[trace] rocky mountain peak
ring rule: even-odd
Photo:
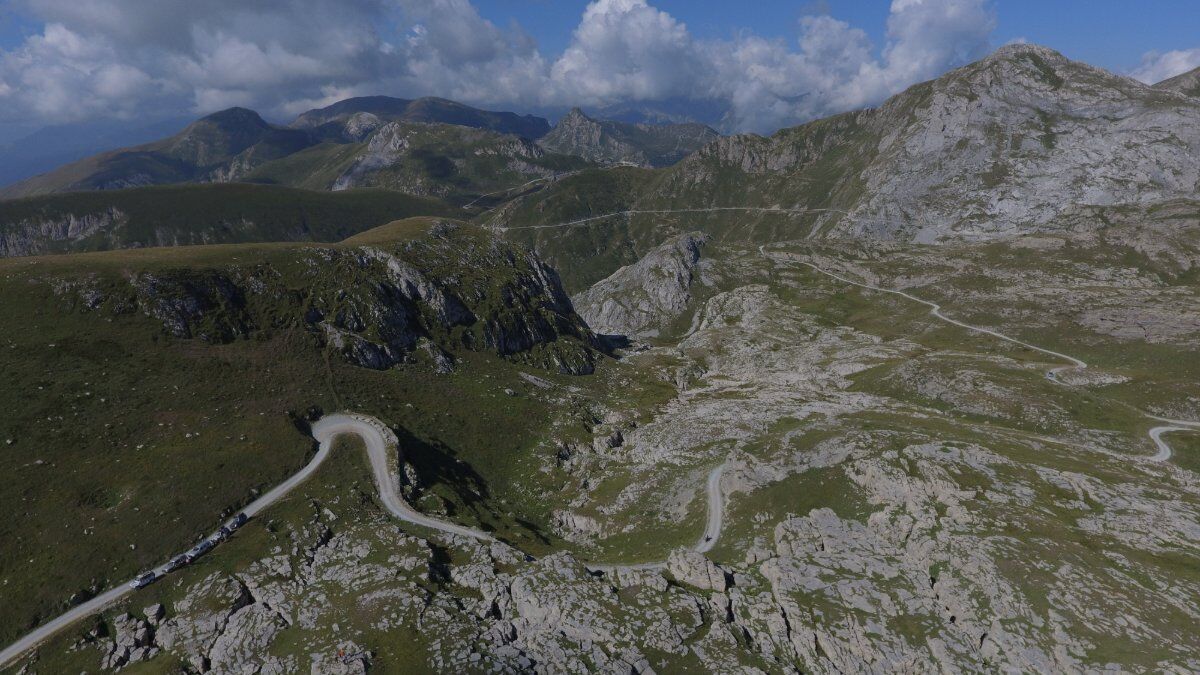
[[[933,91],[962,97],[972,100],[988,97],[1011,101],[1026,101],[1037,105],[1067,109],[1108,104],[1143,95],[1148,88],[1142,83],[1081,62],[1072,61],[1053,49],[1032,44],[1016,44],[1003,46],[982,60],[955,70],[927,84]],[[913,89],[921,92],[922,84]]]
[[[171,156],[203,166],[225,161],[261,140],[274,128],[253,111],[245,108],[234,107],[208,115],[191,124],[175,137],[168,140],[165,149]]]
[[[579,107],[571,109],[539,143],[549,151],[576,155],[595,162],[611,164],[633,164],[659,167],[673,164],[720,136],[713,130],[701,124],[634,124],[610,120],[599,120],[588,116]]]
[[[1152,85],[1156,89],[1178,92],[1193,97],[1200,97],[1200,67]]]
[[[557,123],[560,125],[566,124],[593,123],[596,121],[586,115],[580,107],[574,107]]]
[[[212,113],[200,119],[191,126],[208,124],[230,129],[251,127],[261,129],[267,129],[271,126],[255,111],[241,107],[234,107]]]
[[[551,133],[560,136],[571,134],[580,136],[580,140],[585,140],[592,144],[601,142],[601,137],[604,133],[604,128],[601,122],[586,115],[580,107],[574,107],[557,122]],[[554,139],[546,139],[553,144]]]
[[[1065,62],[1069,60],[1059,52],[1051,48],[1031,43],[1010,43],[998,48],[980,62],[982,63],[1026,59],[1035,57],[1051,61]]]

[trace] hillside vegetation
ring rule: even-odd
[[[381,190],[356,190],[328,193],[278,187],[241,184],[167,186],[108,191],[82,192],[0,201],[0,257],[141,247],[264,241],[335,241],[387,222],[416,215],[455,215],[459,210],[437,200]]]
[[[487,481],[510,470],[503,459],[540,439],[551,419],[536,404],[504,395],[503,388],[527,389],[515,373],[523,369],[554,380],[559,374],[588,373],[603,363],[590,332],[575,315],[553,272],[530,255],[475,228],[445,221],[421,220],[396,224],[361,244],[315,245],[265,244],[134,250],[0,261],[0,303],[5,307],[0,365],[9,382],[0,395],[6,414],[0,424],[0,460],[11,475],[0,490],[0,506],[18,516],[0,523],[0,577],[6,585],[0,640],[6,642],[75,600],[102,590],[184,549],[238,506],[300,467],[313,452],[305,421],[312,411],[350,409],[377,415],[404,429],[432,509],[449,509],[505,536],[536,541],[549,516],[534,504],[497,511]],[[479,471],[453,457],[469,457],[482,465]]]

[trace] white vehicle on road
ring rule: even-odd
[[[129,587],[133,589],[140,589],[154,582],[158,577],[155,572],[151,571],[138,577],[129,583]]]

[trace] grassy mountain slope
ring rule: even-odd
[[[136,147],[111,151],[90,157],[0,190],[0,196],[9,198],[81,190],[106,190],[147,185],[189,182],[208,182],[233,180],[254,165],[291,154],[311,145],[316,141],[307,132],[275,127],[267,123],[255,112],[241,108],[232,108],[201,118],[174,136]]]
[[[166,186],[43,196],[0,202],[0,256],[137,247],[264,241],[334,241],[392,220],[417,215],[452,215],[459,211],[439,201],[380,190],[355,190],[338,193],[325,193],[270,186],[239,184]]]
[[[389,122],[373,130],[360,142],[345,144],[326,143],[258,167],[243,178],[247,181],[284,184],[315,189],[340,190],[355,187],[377,187],[464,203],[484,194],[516,187],[532,179],[546,177],[587,167],[590,163],[577,157],[550,153],[523,137],[459,125]]]
[[[106,190],[161,184],[225,182],[249,180],[329,190],[347,166],[346,157],[362,150],[356,144],[368,141],[369,135],[390,123],[457,129],[448,135],[471,130],[490,133],[495,137],[540,138],[550,127],[543,118],[480,110],[448,100],[428,98],[409,101],[384,97],[351,98],[328,107],[303,113],[289,128],[268,124],[254,111],[234,107],[199,119],[174,136],[139,146],[110,151],[80,160],[0,190],[0,199],[73,191]],[[397,189],[415,194],[430,193],[420,185],[410,190],[400,184]],[[457,156],[432,158],[443,163],[457,160]],[[255,172],[262,165],[277,162],[281,164]]]
[[[541,138],[550,128],[548,122],[540,117],[482,110],[441,98],[429,97],[412,100],[399,99],[386,96],[369,96],[346,99],[323,108],[311,110],[302,114],[290,125],[294,128],[318,130],[321,134],[337,134],[344,131],[346,123],[355,116],[372,116],[379,122],[399,121],[458,125],[520,136],[530,139]]]
[[[1103,230],[934,247],[873,241],[794,241],[767,248],[709,242],[688,310],[654,344],[581,379],[538,372],[536,381],[485,353],[462,352],[456,373],[437,377],[425,361],[378,373],[332,358],[332,394],[404,430],[405,496],[423,510],[456,522],[482,523],[522,549],[478,545],[396,521],[381,509],[360,448],[341,447],[315,477],[206,557],[46,645],[34,666],[45,672],[95,672],[127,633],[116,627],[161,602],[167,617],[149,616],[156,653],[131,655],[131,670],[227,669],[251,659],[293,670],[344,653],[378,671],[560,670],[595,656],[625,673],[633,660],[667,672],[735,672],[748,664],[764,672],[852,672],[894,664],[936,663],[950,671],[1186,670],[1194,650],[1195,594],[1200,575],[1190,533],[1200,507],[1195,477],[1196,434],[1171,434],[1178,457],[1153,463],[1148,420],[1130,405],[1170,417],[1196,419],[1197,270],[1200,236],[1194,201],[1144,212],[1108,208]],[[661,561],[674,547],[692,545],[705,520],[705,476],[724,462],[725,528],[705,563],[609,574],[589,574],[578,561]],[[1057,358],[932,318],[926,306],[820,274],[799,261],[942,303],[947,315],[1085,358],[1089,369],[1062,373],[1067,385],[1045,377]],[[434,222],[397,222],[354,238],[355,247],[387,240],[421,243]],[[270,361],[271,383],[291,378],[281,364]],[[299,395],[326,396],[315,379]],[[49,575],[56,567],[43,565],[17,572]],[[127,261],[152,251],[104,254]],[[198,356],[230,346],[193,345]],[[84,637],[93,625],[104,625],[108,636]],[[340,274],[336,257],[319,271]],[[175,437],[196,429],[176,422]]]
[[[430,219],[397,223],[359,243],[324,245],[258,244],[123,251],[0,260],[0,326],[5,337],[0,358],[8,383],[1,393],[0,460],[11,476],[0,488],[0,505],[16,516],[0,522],[0,576],[5,585],[0,641],[6,642],[75,599],[106,588],[186,547],[236,508],[304,464],[314,451],[303,420],[306,411],[350,409],[378,415],[408,434],[407,448],[427,489],[425,508],[446,509],[517,541],[536,545],[549,516],[533,504],[497,508],[491,497],[506,494],[503,482],[490,486],[464,457],[497,476],[516,469],[505,464],[547,433],[544,404],[503,395],[503,387],[527,388],[516,374],[522,369],[556,381],[560,371],[599,361],[589,332],[574,315],[552,273],[534,258],[478,229]],[[387,352],[395,362],[381,369],[361,360],[372,348]]]
[[[1192,97],[1200,97],[1200,67],[1152,85],[1157,89],[1179,92]]]

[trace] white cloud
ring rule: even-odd
[[[666,13],[649,6],[644,0],[597,0],[588,6],[569,46],[551,69],[550,79],[561,97],[575,96],[578,103],[595,104],[627,99],[634,100],[692,96],[697,93],[699,70],[705,59],[701,49],[693,41],[685,26]]]
[[[996,22],[988,0],[893,0],[887,26],[887,40],[878,53],[864,31],[826,15],[806,14],[796,25],[794,41],[767,39],[748,33],[726,40],[697,40],[683,22],[643,0],[595,0],[587,6],[563,55],[547,59],[520,26],[499,27],[482,17],[468,0],[189,0],[18,0],[25,12],[47,22],[44,31],[13,50],[0,53],[0,121],[26,119],[32,114],[58,121],[171,107],[204,112],[234,104],[254,107],[269,114],[290,115],[349,96],[380,93],[401,96],[438,95],[471,103],[518,108],[689,100],[714,102],[727,109],[726,128],[762,131],[877,102],[911,84],[985,54]]]
[[[91,116],[126,116],[134,113],[139,100],[154,96],[156,87],[152,77],[138,68],[119,62],[111,45],[105,41],[88,39],[60,24],[52,23],[46,26],[43,33],[31,37],[18,49],[4,54],[0,60],[0,96],[19,114],[52,121],[80,119]]]
[[[995,26],[994,14],[985,0],[894,0],[888,20],[887,42],[879,59],[866,33],[830,16],[802,16],[797,37],[798,52],[777,41],[768,41],[752,35],[737,39],[713,65],[720,74],[713,91],[731,102],[729,127],[764,131],[834,113],[875,104],[909,86],[985,55],[991,48],[989,37]]]
[[[948,67],[972,61],[985,55],[990,49],[989,37],[996,25],[994,13],[983,0],[893,0],[887,24],[889,43],[883,54],[890,79],[911,82],[932,77]]]
[[[1130,73],[1131,77],[1148,84],[1154,84],[1200,67],[1200,48],[1185,50],[1176,50],[1163,53],[1151,52],[1144,55],[1139,66]]]

